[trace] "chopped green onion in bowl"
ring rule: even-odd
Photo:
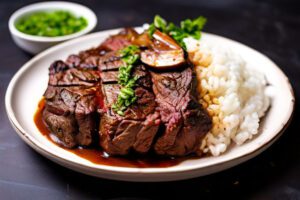
[[[27,34],[32,35],[49,37],[53,37],[69,35],[80,31],[87,27],[88,23],[84,17],[78,17],[74,15],[68,11],[60,10],[54,11],[42,11],[33,13],[22,18],[15,24],[16,28],[20,31]]]

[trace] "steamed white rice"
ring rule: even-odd
[[[250,139],[258,133],[259,123],[261,117],[263,116],[269,105],[269,99],[265,93],[266,87],[266,81],[264,75],[248,67],[246,62],[238,55],[227,48],[221,46],[217,46],[207,41],[197,41],[190,38],[185,39],[190,59],[195,64],[197,77],[199,85],[198,89],[200,94],[199,98],[200,103],[207,109],[209,114],[212,118],[213,126],[211,130],[204,139],[199,150],[204,153],[210,153],[215,156],[224,153],[232,142],[239,145]]]

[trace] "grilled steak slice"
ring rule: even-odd
[[[156,99],[158,105],[157,109],[160,114],[162,123],[164,124],[164,131],[155,143],[154,148],[157,154],[177,156],[182,156],[196,151],[200,144],[201,138],[208,132],[211,127],[211,119],[205,111],[196,100],[196,78],[192,66],[188,66],[181,71],[163,72],[151,72],[153,85],[153,89]]]
[[[120,87],[116,82],[112,83],[107,83],[102,80],[102,91],[104,99],[104,106],[101,110],[101,118],[99,130],[100,138],[100,144],[106,152],[112,155],[125,155],[132,151],[140,153],[144,153],[148,152],[153,142],[154,137],[158,130],[160,122],[159,115],[155,110],[156,105],[153,92],[152,91],[150,74],[143,65],[135,67],[133,72],[133,76],[138,76],[137,86],[135,89],[135,93],[137,97],[137,102],[128,107],[123,116],[118,115],[112,110],[111,106],[116,102]],[[114,71],[105,71],[101,74],[107,74]],[[104,65],[108,65],[107,61]]]
[[[99,72],[94,70],[86,70],[78,68],[72,68],[67,70],[58,72],[51,74],[50,72],[49,76],[49,80],[48,85],[57,86],[81,86],[79,85],[86,86],[92,86],[97,82],[99,81]]]
[[[48,87],[44,95],[46,102],[45,108],[43,112],[43,120],[49,129],[60,141],[63,146],[70,148],[80,145],[87,146],[92,143],[97,134],[98,117],[97,110],[99,102],[99,83],[100,77],[98,71],[89,69],[77,68],[69,65],[61,61],[56,61],[49,67],[49,80]]]
[[[104,50],[107,51],[115,51],[123,48],[131,44],[136,37],[138,37],[138,33],[132,28],[126,28],[122,30],[116,35],[114,35],[110,37],[102,43],[99,47],[99,48]]]

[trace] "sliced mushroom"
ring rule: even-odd
[[[153,40],[150,49],[146,50],[141,53],[141,61],[146,64],[153,67],[161,69],[163,69],[181,66],[185,61],[183,49],[169,36],[157,30],[156,30],[153,35]]]
[[[175,40],[166,34],[161,32],[157,30],[156,30],[153,35],[153,37],[156,41],[155,40],[156,44],[155,43],[156,48],[160,48],[162,50],[177,49],[177,50],[181,49],[182,51],[182,48],[177,44]]]

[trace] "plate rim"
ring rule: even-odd
[[[8,85],[5,96],[5,108],[10,122],[17,133],[26,143],[39,153],[64,166],[69,168],[71,168],[59,162],[71,164],[77,168],[83,168],[97,170],[113,173],[125,173],[131,175],[137,173],[148,174],[166,174],[179,173],[191,171],[195,171],[213,166],[224,165],[224,163],[233,162],[239,160],[243,160],[243,162],[251,158],[251,155],[258,151],[260,153],[264,150],[280,137],[288,126],[292,119],[295,106],[295,97],[292,86],[288,78],[278,66],[273,61],[263,54],[256,50],[244,44],[222,36],[203,32],[203,34],[223,39],[243,47],[260,54],[263,58],[268,60],[282,77],[284,77],[292,98],[290,102],[289,109],[287,112],[287,116],[281,124],[280,128],[274,136],[267,139],[260,146],[245,154],[233,156],[231,159],[210,165],[205,165],[199,166],[195,165],[191,166],[184,166],[180,168],[138,168],[124,167],[110,166],[97,164],[98,167],[92,166],[66,159],[51,152],[49,149],[43,148],[43,144],[37,141],[28,134],[24,130],[13,112],[13,107],[11,103],[13,91],[18,80],[24,72],[31,67],[33,63],[39,60],[39,59],[52,52],[82,40],[84,40],[95,35],[106,34],[108,35],[121,29],[122,28],[113,29],[101,31],[90,34],[59,44],[44,51],[34,57],[25,63],[15,74]],[[98,176],[95,172],[94,176]],[[234,165],[230,167],[236,166]],[[73,168],[72,169],[77,170]]]

